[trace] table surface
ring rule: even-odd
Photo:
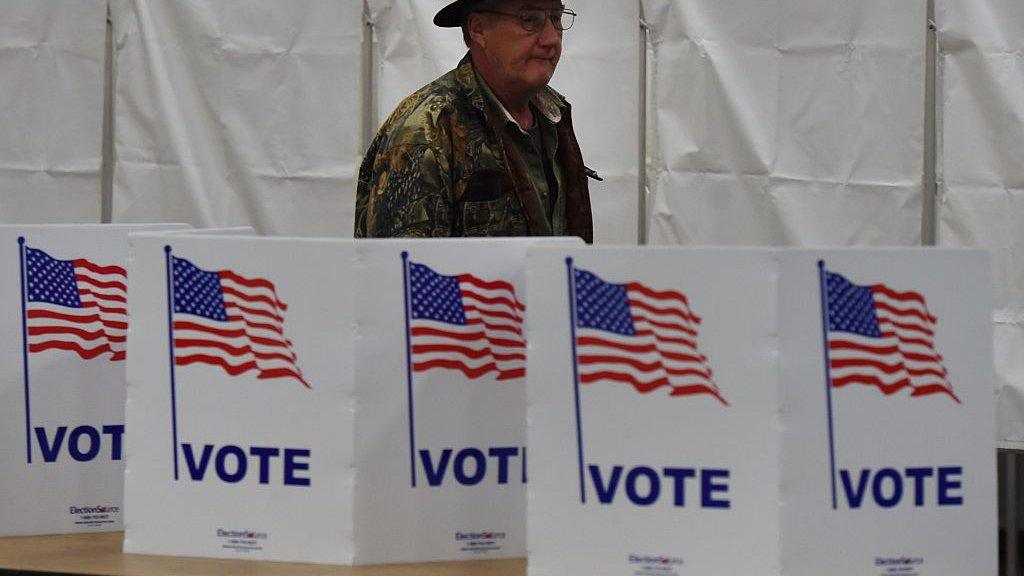
[[[526,559],[352,567],[232,560],[185,558],[124,554],[121,549],[123,532],[0,538],[0,573],[12,570],[51,573],[122,576],[126,575],[209,576],[229,574],[245,576],[269,576],[274,575],[307,576],[523,576],[526,572]]]

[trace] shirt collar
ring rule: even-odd
[[[546,87],[530,101],[539,113],[552,124],[558,124],[562,119],[562,110],[559,102],[552,90]],[[511,122],[520,130],[526,133],[507,109],[496,96],[482,77],[474,69],[474,74],[484,96],[489,101],[502,113],[507,123]]]

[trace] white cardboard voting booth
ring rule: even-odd
[[[351,514],[353,418],[350,401],[353,383],[351,319],[354,309],[352,275],[354,248],[352,242],[170,235],[133,235],[131,272],[127,424],[133,432],[128,438],[125,483],[125,551],[152,554],[256,558],[345,564],[352,559]]]
[[[781,257],[779,284],[781,455],[782,573],[799,576],[829,573],[937,576],[997,574],[994,375],[991,326],[992,292],[989,259],[983,251],[939,250],[834,251],[784,253]],[[821,301],[827,302],[827,333],[823,334]],[[828,362],[822,342],[828,337]]]
[[[180,226],[39,225],[35,226],[0,226],[0,263],[7,272],[0,277],[0,325],[5,335],[0,352],[0,460],[0,536],[121,530],[125,387],[123,367],[125,358],[127,237],[130,230],[175,228]]]
[[[540,244],[570,246],[583,244],[578,240],[493,240],[411,241],[360,242],[357,246],[359,257],[356,326],[356,482],[355,503],[356,563],[373,563],[521,557],[526,555],[526,495],[527,469],[526,424],[525,262],[527,247]]]
[[[526,249],[539,240],[365,241],[228,238],[188,235],[136,235],[132,239],[128,421],[126,552],[348,564],[517,557],[525,555],[525,344],[523,333]],[[577,241],[549,240],[567,246]]]
[[[529,541],[531,574],[658,575],[781,574],[946,575],[996,573],[994,429],[988,261],[981,252],[961,251],[843,251],[563,249],[535,248],[529,255]]]

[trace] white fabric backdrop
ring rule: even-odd
[[[653,140],[650,152],[649,186],[652,190],[650,237],[652,243],[715,244],[758,244],[919,245],[921,235],[926,29],[926,0],[868,0],[860,1],[782,0],[770,3],[753,0],[642,0],[653,37],[652,90]]]
[[[309,236],[351,236],[361,116],[360,71],[363,3],[355,0],[112,0],[116,47],[114,222],[181,221],[200,226],[252,225],[265,234]]]
[[[106,0],[7,0],[0,5],[0,182],[0,223],[99,222],[101,214],[101,168],[105,56]]]
[[[912,245],[920,241],[926,2],[786,0],[768,6],[753,0],[641,0],[651,26],[649,178],[651,196],[649,226],[652,243]],[[360,155],[362,23],[362,0],[111,0],[116,48],[114,221],[186,221],[198,226],[252,225],[268,234],[350,236],[356,172]],[[997,307],[994,315],[1000,390],[1000,439],[1024,449],[1024,247],[1024,165],[1018,158],[1024,134],[1024,5],[1016,0],[936,0],[939,35],[939,244],[988,247],[994,252]],[[103,110],[105,0],[8,0],[0,24],[0,222],[99,221],[101,208],[100,175]],[[637,239],[638,120],[638,2],[591,0],[578,6],[579,24],[566,35],[565,56],[553,84],[571,99],[586,160],[608,180],[593,184],[598,241],[630,243]],[[429,19],[445,0],[367,0],[375,30],[376,119],[383,120],[400,98],[452,67],[465,51],[459,31],[435,29]]]
[[[588,0],[568,5],[580,14],[573,28],[565,33],[562,59],[552,83],[553,87],[567,97],[573,107],[573,122],[587,165],[601,174],[605,182],[590,182],[595,218],[595,241],[606,243],[636,243],[638,239],[639,91],[639,50],[638,3],[619,0]],[[376,117],[381,124],[401,100],[425,84],[453,68],[467,51],[459,29],[441,29],[432,25],[432,17],[448,0],[369,0],[370,18],[374,26],[374,55],[377,96]]]
[[[1000,377],[999,416],[999,439],[1007,446],[1024,449],[1024,163],[1022,159],[1024,140],[1024,4],[1018,0],[936,0],[936,15],[939,37],[938,105],[940,142],[938,168],[940,192],[938,242],[944,246],[981,246],[992,250],[996,294],[995,327],[997,371]]]

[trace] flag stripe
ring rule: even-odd
[[[690,311],[690,306],[688,298],[683,294],[679,292],[671,290],[655,290],[650,288],[639,282],[631,282],[626,284],[626,287],[629,292],[634,292],[656,300],[673,300],[677,301],[683,305],[687,311]]]
[[[27,319],[46,319],[70,322],[76,324],[86,324],[94,322],[98,322],[109,328],[125,330],[128,326],[126,322],[113,321],[104,319],[98,314],[76,315],[63,313],[41,308],[31,309],[27,312]]]
[[[257,308],[246,306],[229,300],[225,300],[224,307],[230,310],[236,310],[245,315],[250,315],[259,316],[265,318],[269,318],[283,324],[284,320],[283,316],[281,316],[273,312]]]
[[[112,342],[124,343],[127,337],[111,335],[102,330],[90,331],[69,326],[59,325],[53,326],[33,326],[28,328],[28,336],[35,336],[61,334],[67,334],[76,336],[84,340],[91,341],[102,339]]]
[[[634,318],[635,324],[646,324],[652,327],[652,329],[673,330],[682,332],[690,337],[694,338],[698,335],[697,331],[691,328],[670,322],[660,322],[646,317]],[[683,337],[676,337],[695,346],[695,342]]]
[[[230,376],[237,376],[249,371],[258,371],[259,369],[255,361],[250,361],[237,365],[231,364],[222,358],[217,356],[197,354],[192,355],[178,356],[175,359],[175,364],[179,366],[186,366],[197,363],[210,364],[219,366],[225,370]]]
[[[299,380],[306,388],[312,388],[305,380],[303,375],[298,371],[294,369],[285,367],[275,367],[277,368],[272,368],[261,370],[258,376],[258,379],[262,380],[289,377]]]
[[[514,308],[520,312],[525,312],[526,308],[515,296],[515,287],[510,283],[502,280],[490,281],[486,281],[478,278],[470,274],[463,274],[458,277],[460,283],[464,283],[483,290],[499,292],[506,292],[511,298]]]
[[[522,329],[517,326],[491,323],[486,321],[482,318],[467,318],[467,325],[482,326],[487,330],[499,331],[517,335],[521,337],[522,335]]]
[[[882,355],[894,355],[901,356],[909,360],[923,362],[938,362],[942,360],[941,356],[904,352],[897,346],[870,346],[855,342],[837,339],[829,342],[829,350],[851,350],[864,352],[869,354]]]
[[[485,315],[492,319],[502,319],[511,321],[515,323],[521,323],[521,319],[520,317],[509,312],[497,310],[492,310],[468,304],[464,306],[465,314],[476,313],[480,315]]]
[[[115,315],[119,317],[127,317],[127,308],[111,307],[104,306],[96,302],[88,301],[82,301],[82,308],[94,308],[99,310],[101,317],[105,315]]]
[[[916,385],[910,396],[915,397],[926,396],[936,394],[945,394],[958,403],[962,403],[957,395],[944,383],[933,383],[931,384],[926,384]]]
[[[276,288],[273,283],[268,280],[260,278],[249,279],[241,276],[229,270],[221,270],[219,273],[221,279],[237,284],[245,288],[258,289],[264,289],[268,291],[270,296],[274,300],[274,305],[284,311],[288,311],[288,305],[276,298]]]
[[[497,372],[497,380],[509,380],[525,377],[525,368],[516,368],[504,370],[500,369],[496,363],[492,362],[486,364],[482,366],[472,367],[458,360],[439,359],[420,362],[414,362],[413,367],[415,372],[422,372],[437,368],[440,368],[462,372],[465,376],[471,379],[477,379],[487,374]]]
[[[862,384],[876,387],[886,395],[892,395],[906,388],[914,389],[913,396],[920,396],[938,393],[945,393],[959,402],[958,398],[945,384],[937,382],[930,382],[920,385],[913,384],[909,378],[903,378],[893,382],[887,382],[877,377],[864,374],[860,374],[846,377],[833,379],[833,386],[839,388],[853,384]]]
[[[861,358],[856,359],[836,359],[831,362],[834,369],[840,369],[854,367],[869,367],[877,369],[887,374],[905,373],[914,376],[934,375],[943,379],[946,375],[945,371],[937,368],[914,369],[909,367],[902,363],[890,364],[876,360]]]
[[[105,290],[114,290],[122,292],[127,292],[127,287],[124,282],[116,281],[103,281],[96,279],[84,274],[77,274],[76,277],[80,284],[89,286],[94,289]]]
[[[244,337],[247,333],[245,329],[241,328],[234,329],[220,328],[205,325],[189,321],[174,321],[174,329],[193,329],[206,331],[216,335],[229,338],[236,337]],[[250,322],[247,318],[238,316],[231,316],[229,320],[241,322],[247,327],[255,330],[260,329],[272,331],[284,337],[283,330],[279,327],[261,323]],[[290,346],[293,344],[290,340],[283,338],[281,341]]]
[[[883,337],[897,339],[900,344],[913,345],[920,346],[926,348],[932,348],[933,343],[930,339],[916,338],[908,337],[898,332],[892,331],[883,331],[882,332]]]
[[[428,327],[414,327],[411,331],[412,337],[429,336],[433,336],[449,338],[461,341],[485,341],[494,346],[513,348],[526,348],[525,342],[500,338],[494,338],[490,336],[485,332],[478,331],[465,333],[449,331]]]
[[[297,358],[291,350],[290,344],[279,340],[260,337],[241,329],[237,330],[225,330],[214,327],[210,327],[200,324],[195,324],[191,330],[200,333],[200,335],[209,335],[230,346],[232,345],[223,339],[239,339],[249,344],[255,344],[267,347],[286,351],[292,361],[296,361]],[[176,334],[176,347],[179,340],[183,341],[188,339]]]
[[[126,269],[122,267],[113,265],[105,265],[107,266],[98,265],[86,259],[75,259],[73,262],[76,267],[79,267],[98,275],[110,275],[126,277],[127,273]]]
[[[494,352],[489,348],[475,348],[450,344],[418,344],[412,346],[413,354],[429,354],[436,353],[453,352],[474,360],[478,359],[491,357],[500,361],[526,360],[526,354],[503,354]]]
[[[680,386],[674,384],[668,377],[662,377],[647,381],[641,380],[628,373],[609,371],[601,371],[592,373],[580,374],[580,383],[585,384],[591,384],[604,380],[628,384],[632,386],[639,392],[643,394],[650,393],[661,388],[670,388],[669,396],[683,396],[705,394],[713,396],[723,404],[728,405],[727,401],[722,397],[717,389],[707,384],[692,384]]]
[[[636,330],[636,336],[652,336],[658,343],[673,344],[677,344],[690,347],[694,347],[694,342],[684,338],[667,337],[653,330]]]
[[[710,379],[712,375],[710,371],[700,368],[674,368],[667,366],[659,360],[651,362],[644,362],[634,358],[622,356],[602,355],[592,355],[588,354],[579,356],[578,361],[581,365],[604,364],[623,364],[643,372],[660,371],[672,376],[698,376]]]
[[[293,355],[280,352],[260,352],[247,345],[239,346],[233,346],[225,342],[219,340],[190,338],[178,338],[175,342],[176,349],[198,348],[202,348],[206,347],[219,349],[233,356],[240,356],[251,355],[258,359],[267,360],[279,359],[288,362],[294,362],[296,359]]]
[[[480,304],[506,307],[509,311],[508,315],[512,318],[519,318],[520,316],[517,304],[512,298],[503,296],[487,296],[467,289],[463,289],[462,294],[465,299],[472,300]]]
[[[899,301],[908,301],[920,304],[923,308],[927,309],[927,304],[923,295],[917,292],[912,291],[902,292],[896,291],[882,284],[872,286],[872,290],[877,294],[880,294]]]
[[[922,326],[904,322],[900,322],[881,316],[877,319],[880,325],[890,325],[899,330],[904,330],[926,335],[930,337],[934,337],[934,331],[929,328]]]
[[[110,345],[105,343],[99,346],[92,348],[87,348],[75,342],[55,340],[51,340],[45,342],[29,344],[29,352],[34,353],[43,352],[49,350],[58,350],[75,352],[81,357],[86,360],[91,360],[103,354],[111,353],[111,361],[119,361],[125,359],[125,351],[114,351]]]
[[[629,299],[629,303],[634,309],[634,315],[639,310],[652,314],[656,317],[669,316],[673,316],[683,320],[685,323],[700,324],[700,319],[677,309],[669,308],[659,308],[639,299]],[[693,335],[696,335],[696,331],[688,326],[683,326],[679,328]]]
[[[249,294],[236,289],[224,284],[222,290],[225,296],[234,296],[241,300],[251,304],[260,303],[268,305],[274,310],[282,309],[277,301],[267,296],[259,294]],[[283,315],[277,318],[283,320]]]
[[[691,362],[700,363],[708,360],[703,354],[687,354],[676,352],[659,347],[655,344],[629,344],[603,338],[590,336],[581,336],[577,338],[578,345],[581,349],[584,347],[610,348],[634,354],[655,353],[666,358],[682,362]]]
[[[127,297],[122,295],[102,293],[87,289],[79,289],[78,293],[81,296],[89,296],[101,300],[105,300],[122,304],[127,304]]]
[[[877,301],[876,306],[879,311],[883,311],[898,317],[914,317],[926,323],[935,322],[934,317],[932,317],[919,310],[910,308],[906,309],[897,308],[883,301]]]

